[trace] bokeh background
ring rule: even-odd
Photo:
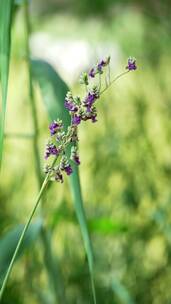
[[[45,59],[54,67],[75,93],[80,92],[78,77],[81,72],[90,68],[93,63],[102,58],[111,55],[111,74],[114,76],[125,70],[129,55],[137,57],[138,69],[122,78],[103,95],[98,105],[98,122],[94,124],[89,123],[81,125],[79,133],[81,162],[80,171],[84,202],[95,255],[95,277],[97,293],[97,303],[102,304],[171,304],[171,217],[170,213],[171,195],[171,40],[171,5],[169,0],[118,1],[114,0],[34,0],[30,4],[32,31],[30,46],[33,57]],[[12,35],[12,51],[6,125],[6,134],[0,191],[0,235],[2,236],[18,223],[25,223],[37,192],[37,186],[32,149],[32,140],[28,138],[19,138],[17,134],[32,134],[31,112],[28,99],[27,73],[24,57],[24,41],[23,14],[22,9],[16,12]],[[46,221],[53,232],[53,248],[59,265],[62,283],[69,304],[91,304],[91,289],[86,257],[78,224],[76,218],[67,179],[63,185],[53,184],[49,189],[44,207]],[[40,291],[48,294],[47,275],[42,264],[43,252],[41,244],[38,238],[35,243],[15,265],[3,302],[11,304],[44,303]],[[48,136],[48,121],[38,88],[36,87],[36,98],[39,117],[39,129],[40,151],[43,166],[44,145]]]

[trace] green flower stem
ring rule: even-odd
[[[28,0],[25,0],[24,7],[25,18],[26,36],[26,52],[27,64],[29,75],[29,92],[32,115],[32,118],[34,131],[33,144],[33,148],[35,161],[35,165],[38,184],[38,187],[41,188],[42,182],[42,175],[40,159],[38,145],[38,121],[37,117],[36,104],[34,94],[33,80],[32,73],[32,68],[30,60],[29,35],[30,37],[31,30],[29,16],[29,11]],[[51,241],[49,237],[49,233],[44,225],[41,231],[41,238],[44,249],[45,254],[44,255],[44,263],[46,267],[49,280],[49,285],[53,287],[55,301],[57,304],[59,300],[59,302],[64,304],[66,303],[63,284],[62,285],[62,280],[59,279],[59,272],[57,268],[57,264],[53,256],[51,245]]]
[[[36,200],[33,208],[31,212],[28,220],[22,232],[18,242],[14,253],[8,268],[7,272],[3,281],[3,283],[0,292],[0,302],[1,302],[4,291],[7,284],[8,279],[12,269],[17,255],[21,246],[25,235],[31,222],[36,210],[38,206],[45,189],[48,183],[49,177],[49,175],[47,175],[42,185],[39,193]]]
[[[100,92],[100,96],[115,82],[120,78],[130,72],[129,70],[127,71],[126,71],[122,73],[117,76],[111,81],[110,81],[109,85],[108,85]]]

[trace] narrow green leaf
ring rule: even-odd
[[[70,176],[71,188],[72,193],[76,211],[82,234],[83,235],[84,243],[88,259],[89,266],[91,274],[92,272],[93,274],[93,252],[91,243],[88,230],[88,225],[86,219],[85,214],[82,197],[80,182],[78,166],[74,165],[74,171],[72,175]]]
[[[3,141],[4,133],[5,119],[6,105],[7,101],[8,79],[9,72],[10,50],[11,34],[12,14],[13,10],[14,0],[1,0],[0,3],[0,75],[2,91],[2,110],[0,113],[0,167],[1,165],[2,157]]]
[[[68,86],[66,84],[61,78],[50,64],[45,61],[41,60],[32,60],[32,70],[33,76],[38,83],[39,84],[43,99],[46,108],[50,121],[54,120],[58,118],[62,119],[66,128],[70,123],[70,116],[68,112],[64,107],[64,99],[68,90],[69,90]]]
[[[1,239],[0,240],[0,282],[3,277],[6,272],[10,262],[18,241],[23,229],[24,225],[18,225],[17,227],[13,229],[9,232]],[[30,225],[28,230],[27,231],[21,247],[19,251],[18,258],[23,255],[23,254],[28,247],[34,242],[39,235],[41,231],[42,225],[42,220],[40,219]]]
[[[64,107],[64,99],[67,91],[69,90],[67,86],[50,64],[42,60],[32,60],[32,71],[34,76],[36,80],[39,84],[42,94],[43,100],[47,109],[50,120],[56,119],[58,118],[62,119],[66,128],[70,125],[70,116],[68,112]],[[80,226],[80,228],[84,242],[86,252],[88,260],[89,268],[91,275],[91,279],[93,272],[93,252],[86,219],[81,191],[80,181],[78,167],[74,165],[74,173],[70,176],[71,192],[72,190],[73,199],[77,216]]]

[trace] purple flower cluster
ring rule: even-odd
[[[128,63],[126,67],[126,69],[130,70],[128,71],[136,70],[137,68],[136,63],[136,59],[131,57],[128,58]]]
[[[105,91],[111,84],[110,79],[110,75],[108,75],[109,83],[106,83],[105,87],[101,92],[101,74],[103,74],[105,67],[109,65],[110,61],[110,56],[106,60],[101,60],[87,73],[85,72],[81,74],[80,79],[80,83],[85,85],[86,89],[86,93],[84,97],[73,96],[71,92],[67,92],[64,102],[64,107],[68,110],[71,117],[71,124],[65,132],[62,120],[53,121],[49,127],[51,137],[46,146],[45,155],[46,160],[52,156],[55,160],[55,161],[59,160],[57,165],[46,165],[45,172],[47,174],[49,174],[50,179],[63,183],[63,172],[70,176],[73,172],[70,162],[74,162],[76,165],[80,165],[80,160],[78,152],[78,134],[77,130],[82,121],[91,120],[94,124],[97,120],[96,102],[100,97],[101,93]],[[136,63],[136,59],[130,57],[126,68],[130,71],[137,69]],[[72,144],[69,159],[68,157],[68,151],[69,150],[65,151],[69,144]],[[97,80],[91,78],[95,78],[99,73],[100,77],[98,77],[98,84],[94,84],[91,87],[91,82],[95,83]],[[108,69],[108,73],[111,71]]]
[[[99,98],[99,94],[96,92],[92,92],[94,93],[89,92],[84,101],[84,104],[86,108],[86,110],[88,113],[92,111],[91,110],[93,104],[96,100],[97,99]]]
[[[48,159],[50,155],[57,156],[60,152],[59,148],[58,150],[57,147],[52,143],[48,143],[46,146],[45,155],[45,159]]]
[[[64,103],[65,108],[71,112],[77,112],[78,108],[78,107],[75,100],[74,99],[71,92],[68,92],[66,95]]]
[[[65,100],[65,103],[64,104],[66,109],[67,109],[72,112],[77,112],[78,108],[73,102]]]
[[[88,90],[85,97],[81,99],[77,96],[74,98],[71,93],[67,94],[64,105],[69,110],[71,117],[71,122],[72,126],[78,126],[81,122],[82,121],[90,120],[90,118],[92,122],[96,122],[97,112],[94,104],[97,99],[99,99],[100,95],[100,94],[99,90],[97,86],[93,86],[93,88],[89,89]],[[69,104],[70,106],[67,105]]]
[[[77,123],[76,125],[72,124],[65,133],[63,126],[62,121],[58,120],[52,122],[49,127],[51,137],[46,146],[45,153],[45,157],[46,161],[50,156],[57,159],[58,157],[60,160],[57,166],[53,166],[47,165],[45,168],[45,173],[50,175],[51,180],[54,180],[62,183],[63,181],[63,172],[65,172],[68,176],[72,174],[73,170],[66,155],[65,150],[67,146],[70,142],[72,142],[75,153],[73,158],[73,151],[72,153],[72,157],[70,157],[72,161],[76,163],[79,166],[80,162],[76,146],[78,141],[77,130]]]
[[[90,69],[89,74],[90,77],[93,78],[97,75],[95,74],[102,74],[103,72],[103,68],[108,65],[109,65],[110,61],[110,57],[107,57],[106,60],[102,60],[96,64],[93,68]]]
[[[60,121],[56,122],[58,121],[54,121],[50,124],[49,128],[51,136],[52,135],[56,134],[58,131],[59,130],[63,127],[62,124],[62,122]]]

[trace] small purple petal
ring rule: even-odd
[[[87,105],[86,108],[87,112],[90,113],[91,111],[91,105]]]
[[[47,161],[48,157],[49,159],[50,153],[46,151],[45,154],[45,158]]]
[[[75,155],[73,159],[77,165],[80,165],[80,160],[78,155]]]
[[[87,111],[88,112],[92,111],[91,110],[92,105],[98,97],[95,93],[92,93],[92,94],[89,92],[87,97],[86,98],[84,102],[85,107],[86,105]]]
[[[77,112],[78,108],[75,104],[69,101],[65,100],[64,104],[65,108],[72,112]]]
[[[136,70],[137,68],[136,63],[136,59],[132,58],[129,58],[128,61],[128,66],[127,64],[126,69],[130,70],[128,71]]]
[[[87,102],[92,103],[94,102],[96,98],[95,94],[93,94],[89,93],[87,98]]]
[[[92,115],[91,119],[93,123],[97,122],[97,118],[96,120],[97,115]]]
[[[92,78],[94,78],[96,73],[94,68],[92,68],[89,72],[89,76]]]
[[[52,147],[54,148],[51,148],[51,154],[54,155],[58,155],[58,151],[56,147]]]
[[[58,123],[55,121],[53,121],[49,126],[49,128],[51,136],[57,133],[57,132],[60,128],[61,130],[62,124]]]
[[[103,66],[104,68],[108,63],[107,59],[106,61],[102,60],[98,63],[97,68],[100,73],[104,72],[102,70]]]
[[[46,147],[45,155],[45,159],[46,159],[51,155],[56,155],[56,156],[60,153],[59,148],[58,150],[54,144],[48,144]]]
[[[72,118],[72,124],[75,125],[79,125],[81,121],[81,117],[77,115],[74,115]]]
[[[71,175],[73,171],[71,167],[71,165],[67,165],[64,169],[67,175]]]

